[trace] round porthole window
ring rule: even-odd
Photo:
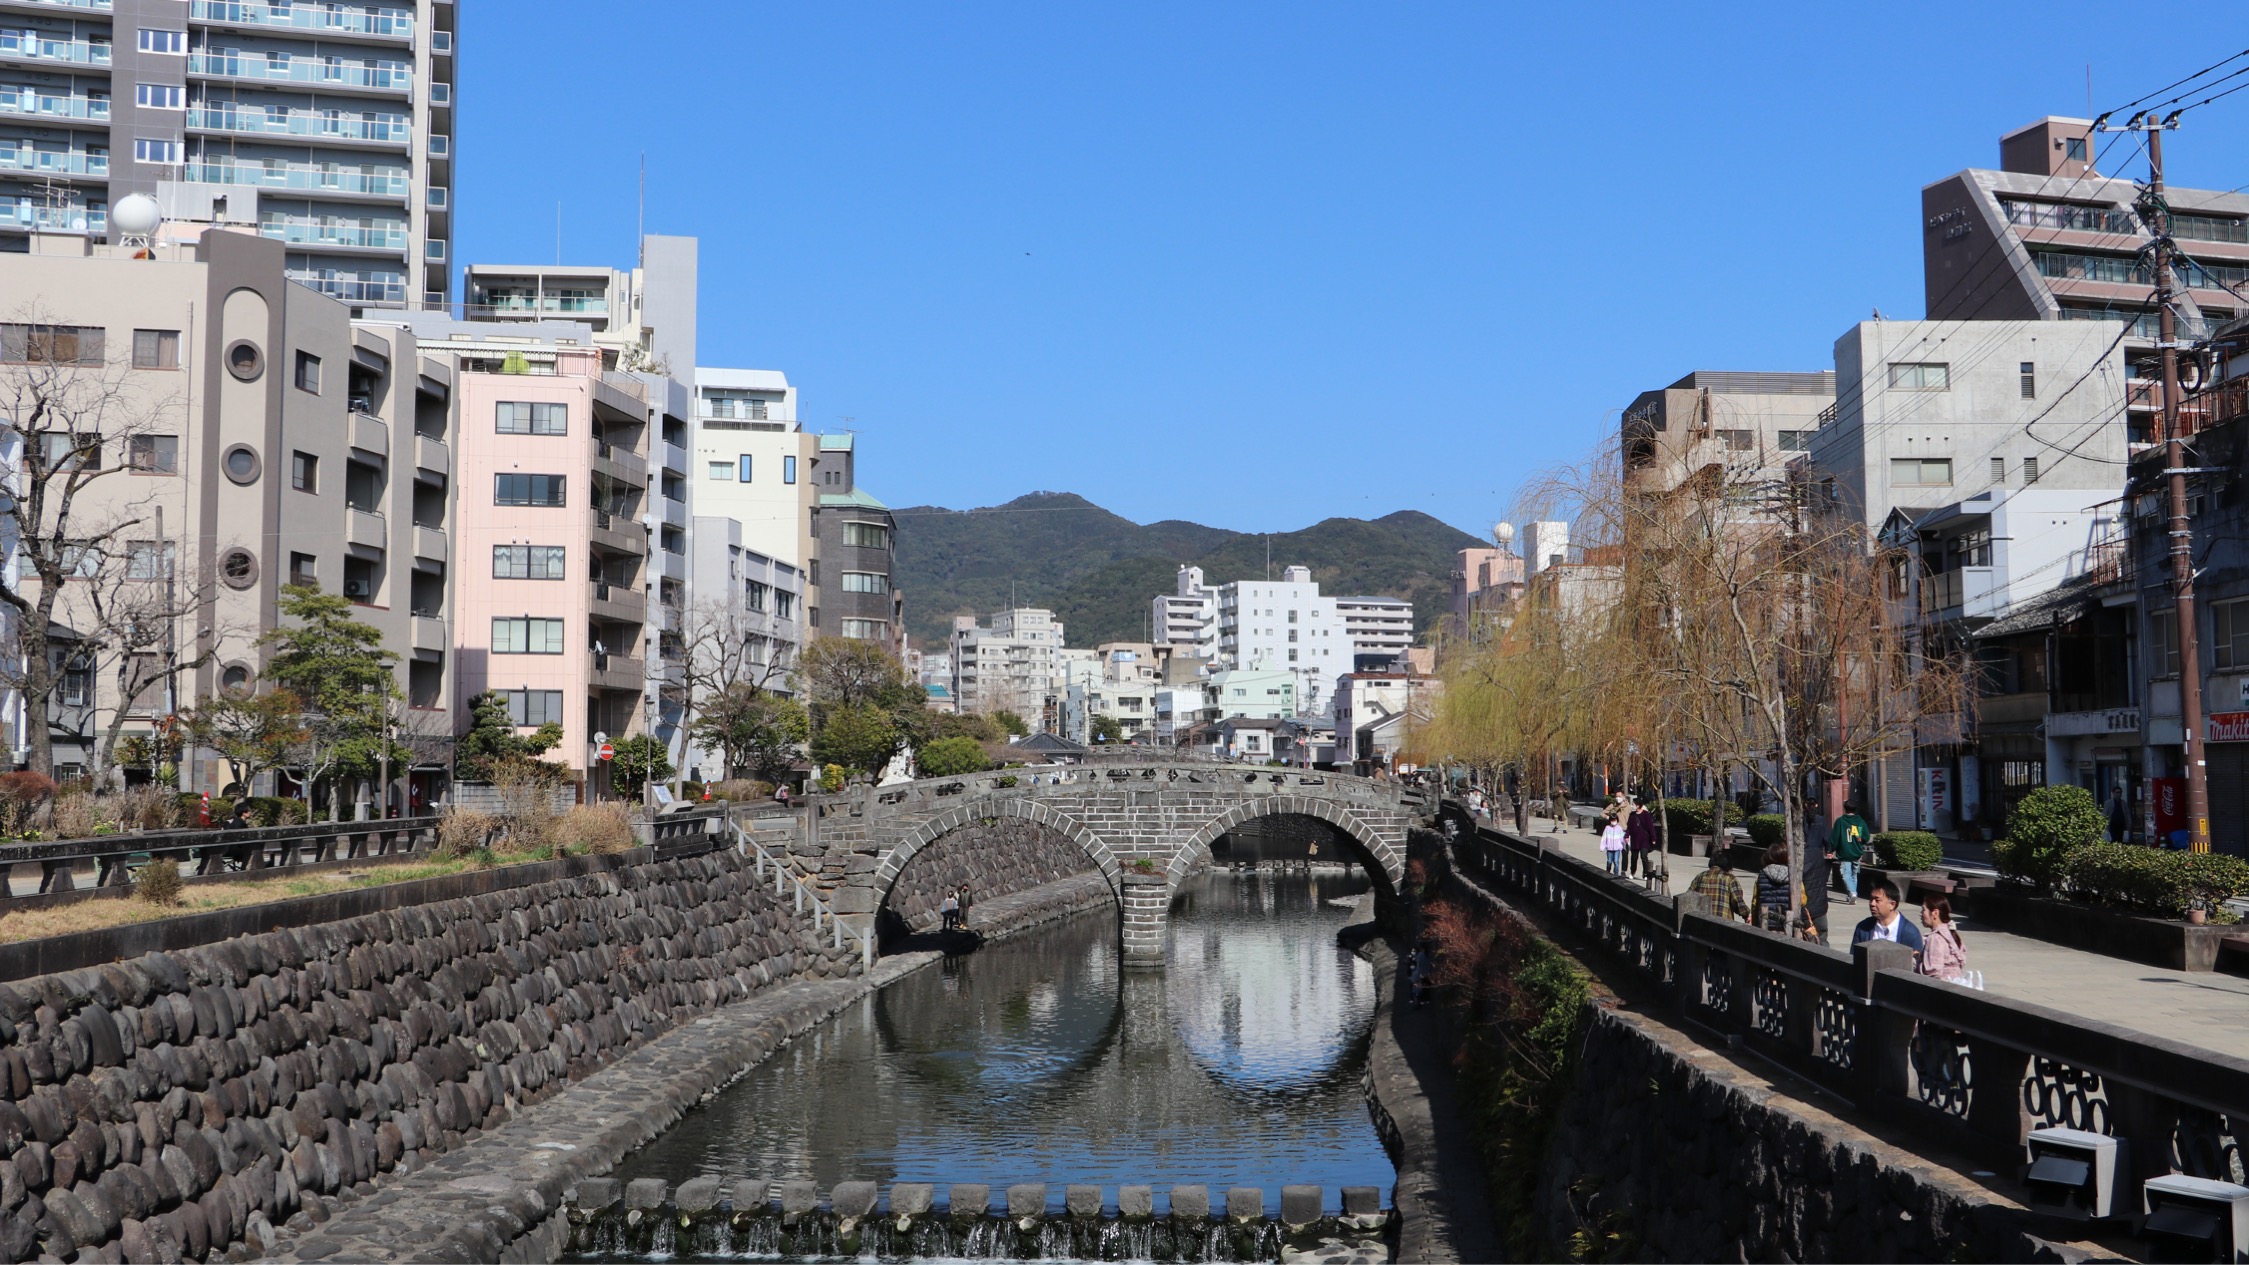
[[[245,665],[237,663],[224,666],[220,674],[220,685],[223,690],[230,693],[241,693],[249,688],[251,677],[250,669]]]
[[[237,485],[248,485],[254,483],[260,475],[262,463],[257,452],[247,445],[236,445],[227,449],[221,461],[227,477]]]
[[[241,340],[230,345],[226,350],[224,357],[229,372],[239,380],[247,382],[256,380],[261,375],[263,362],[262,354],[257,345],[246,340]]]
[[[255,583],[258,577],[258,567],[256,557],[249,550],[237,547],[227,550],[221,557],[219,567],[222,580],[228,587],[238,590],[246,589]]]

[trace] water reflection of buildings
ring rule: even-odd
[[[1216,876],[1199,885],[1173,917],[1171,966],[1163,973],[1118,970],[1113,917],[1097,915],[986,948],[956,964],[903,979],[796,1042],[622,1166],[625,1176],[715,1174],[787,1179],[1036,1182],[1202,1182],[1219,1185],[1298,1182],[1388,1185],[1393,1176],[1366,1115],[1358,1083],[1374,989],[1366,966],[1337,956],[1333,935],[1347,914],[1321,908],[1310,879]],[[1316,889],[1332,895],[1342,880],[1327,878]]]

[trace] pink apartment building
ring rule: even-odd
[[[498,362],[465,360],[458,379],[457,592],[458,696],[463,702],[486,689],[505,694],[518,725],[558,721],[565,741],[548,756],[586,779],[589,798],[607,790],[607,770],[596,758],[597,734],[613,740],[642,731],[649,530],[642,521],[648,484],[646,387],[630,376],[602,371],[600,351],[554,346]]]

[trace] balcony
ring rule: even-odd
[[[407,244],[407,230],[403,224],[358,225],[332,221],[318,222],[268,220],[260,224],[261,236],[295,245],[325,246],[403,251]]]
[[[189,74],[242,81],[300,84],[331,88],[361,88],[404,94],[411,90],[413,71],[406,65],[346,63],[342,61],[230,52],[226,53],[190,53],[187,60]]]
[[[190,17],[194,20],[235,25],[269,27],[376,36],[406,40],[412,39],[414,20],[411,10],[376,8],[346,8],[331,6],[280,5],[232,0],[191,0]],[[98,7],[109,9],[108,0],[102,0]]]
[[[594,474],[640,489],[647,486],[647,467],[645,459],[635,452],[596,440],[596,456],[591,467]]]
[[[637,624],[646,623],[647,599],[645,593],[629,585],[614,585],[602,582],[595,582],[591,584],[592,596],[589,612],[592,618],[599,620]]]
[[[647,531],[632,519],[619,517],[598,509],[594,511],[589,541],[596,547],[643,558],[648,552]]]
[[[361,549],[387,549],[391,540],[391,526],[380,514],[353,506],[349,514],[351,524],[343,539]]]
[[[482,292],[463,307],[466,319],[534,319],[551,313],[575,317],[587,315],[607,315],[609,308],[605,297],[573,295],[537,295],[507,291]]]
[[[449,449],[443,442],[417,434],[414,441],[414,458],[416,467],[420,470],[443,476],[449,475]]]
[[[105,123],[110,119],[111,105],[108,96],[91,97],[60,94],[29,87],[0,90],[0,113],[43,118],[72,119]]]
[[[658,511],[659,521],[664,524],[684,529],[687,524],[687,508],[684,501],[665,496],[655,498]]]
[[[407,145],[412,141],[412,124],[405,116],[377,115],[369,117],[331,116],[318,111],[268,110],[227,105],[189,108],[185,125],[189,128],[237,134],[270,135]],[[108,119],[108,101],[100,101],[100,113],[92,117]]]
[[[51,207],[17,201],[0,203],[0,227],[45,232],[101,234],[106,233],[106,209],[79,206]]]
[[[287,279],[346,303],[365,304],[403,305],[406,300],[406,284],[401,280],[336,276],[323,276],[312,270],[292,269],[286,272]]]
[[[412,618],[411,643],[414,651],[435,651],[442,653],[450,649],[450,640],[444,620],[440,618],[416,615]]]
[[[350,413],[350,442],[353,447],[379,459],[387,460],[390,450],[387,424],[378,418],[355,407]]]
[[[108,67],[111,63],[111,46],[109,42],[50,38],[41,32],[20,30],[0,30],[0,58],[47,63],[56,63]]]
[[[442,564],[448,562],[448,541],[446,532],[442,528],[415,524],[412,533],[412,548],[414,558]]]
[[[689,472],[687,451],[683,446],[666,442],[662,445],[664,469],[684,478]]]
[[[99,12],[110,12],[113,8],[113,0],[18,0],[19,3],[26,3],[39,6]]]
[[[185,180],[259,188],[405,199],[409,192],[410,178],[404,171],[367,171],[348,168],[299,165],[261,165],[238,161],[234,162],[192,162],[185,165]]]
[[[41,176],[83,176],[105,178],[109,172],[109,156],[105,153],[91,153],[80,151],[50,151],[25,149],[12,146],[0,148],[0,172],[15,171]]]
[[[640,660],[614,654],[605,655],[589,652],[589,686],[597,690],[629,691],[638,694],[645,684],[645,667]]]

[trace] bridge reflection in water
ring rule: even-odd
[[[1326,901],[1370,890],[1364,876],[1216,872],[1192,881],[1169,923],[1168,972],[1120,971],[1113,915],[1092,914],[989,947],[910,976],[807,1034],[621,1165],[617,1175],[679,1181],[699,1174],[815,1180],[824,1190],[843,1180],[1048,1184],[1057,1201],[1065,1183],[1263,1185],[1274,1208],[1284,1183],[1320,1184],[1332,1203],[1343,1185],[1390,1186],[1395,1174],[1369,1121],[1360,1088],[1375,995],[1370,967],[1335,946],[1335,932],[1353,916]]]

